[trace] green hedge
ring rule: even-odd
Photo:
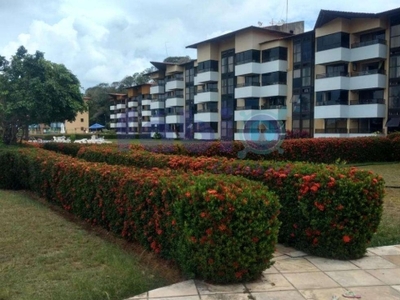
[[[198,172],[185,173],[154,168],[149,172],[131,167],[113,166],[100,163],[91,163],[41,149],[24,148],[18,151],[0,151],[0,160],[3,170],[0,184],[1,188],[15,188],[15,182],[21,188],[29,189],[48,200],[61,206],[66,210],[93,224],[97,224],[120,235],[129,240],[137,240],[146,247],[168,259],[174,259],[185,273],[211,282],[222,283],[242,282],[258,278],[271,264],[279,227],[278,215],[280,207],[276,196],[270,192],[260,183],[225,175],[202,174]]]
[[[213,173],[240,176],[256,181],[261,182],[278,195],[282,208],[280,216],[282,223],[279,233],[279,241],[311,254],[325,257],[342,259],[357,258],[363,256],[370,241],[380,222],[384,192],[384,182],[382,178],[370,172],[357,169],[331,165],[300,163],[269,162],[244,161],[222,158],[201,157],[195,158],[186,156],[168,155],[152,153],[147,151],[123,152],[114,147],[95,146],[91,147],[82,147],[77,156],[88,161],[139,167],[150,169],[155,167],[189,171],[201,171]]]

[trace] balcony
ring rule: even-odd
[[[355,62],[358,61],[373,59],[387,59],[387,51],[386,40],[376,39],[371,41],[365,42],[355,43],[351,45],[351,61]]]
[[[288,66],[288,65],[287,61],[283,60],[272,60],[274,61],[265,62],[261,64],[261,74],[267,73],[280,71],[285,72],[287,72]]]
[[[175,98],[170,98],[166,100],[165,107],[183,106],[184,106],[184,98],[182,97],[173,97]]]
[[[194,104],[204,103],[205,102],[218,102],[219,97],[218,90],[216,89],[205,89],[207,90],[198,91],[196,95],[194,95]]]
[[[166,124],[175,124],[184,123],[184,118],[183,114],[176,114],[172,115],[173,114],[166,116]]]
[[[372,99],[366,100],[358,100],[350,101],[348,116],[350,118],[385,118],[386,114],[386,107],[384,99]]]
[[[151,116],[151,123],[154,124],[164,124],[165,122],[165,117],[163,116]]]
[[[165,103],[162,101],[153,102],[155,101],[151,102],[150,107],[150,109],[163,109],[165,107]]]
[[[116,123],[110,123],[110,128],[116,128]]]
[[[184,89],[184,83],[183,79],[181,80],[172,80],[167,82],[166,85],[166,91],[170,91],[178,89]]]
[[[248,63],[240,64],[235,66],[235,76],[239,76],[253,74],[261,74],[261,64],[257,62],[246,62]]]
[[[235,94],[235,98],[246,98],[255,97],[259,98],[260,96],[260,83],[240,83],[242,84],[237,84],[237,86],[234,93]]]
[[[319,64],[321,65],[325,64],[329,64],[337,62],[347,62],[351,61],[351,50],[347,48],[339,47],[327,50],[321,51],[317,51],[315,54],[315,65]]]
[[[121,118],[125,118],[126,116],[126,114],[124,113],[117,113],[116,116],[116,118],[119,118],[117,119]]]
[[[138,126],[138,122],[128,122],[128,127],[133,128],[137,128]]]
[[[184,132],[179,132],[179,136],[176,136],[178,135],[174,132],[168,132],[168,130],[165,134],[166,138],[169,139],[176,139],[180,137],[183,137],[184,136]]]
[[[198,73],[194,78],[194,85],[198,85],[202,83],[211,82],[215,82],[219,80],[219,75],[218,71],[208,70],[205,71],[200,73]]]
[[[141,123],[143,129],[144,126],[145,127],[151,127],[152,124],[151,121],[142,121],[142,125]]]
[[[287,85],[284,83],[277,83],[275,84],[262,86],[260,90],[260,97],[264,97],[281,96],[286,96],[287,94]]]
[[[255,107],[250,106],[244,107],[237,107],[234,113],[234,120],[237,121],[259,120],[263,121],[263,120],[267,121],[286,120],[287,114],[287,110],[286,106],[253,106]]]
[[[218,122],[219,120],[219,116],[218,109],[212,108],[207,109],[197,110],[197,111],[194,115],[194,121],[195,123],[204,122]]]
[[[116,122],[116,127],[119,128],[126,128],[127,123],[123,122],[118,122],[117,124]]]
[[[328,128],[324,129],[315,129],[314,138],[331,138],[348,137],[347,128]]]
[[[386,78],[385,71],[383,70],[367,70],[369,71],[354,72],[351,74],[352,76],[350,79],[350,89],[353,90],[357,90],[377,88],[386,88]]]
[[[282,134],[278,132],[269,133],[253,132],[249,131],[251,130],[237,129],[237,132],[234,133],[234,140],[241,141],[263,142],[272,141],[278,141],[282,139],[283,139]],[[270,145],[274,147],[274,144]]]
[[[349,106],[346,104],[337,104],[335,105],[329,105],[315,106],[314,111],[314,118],[317,119],[339,118],[348,118],[348,110]]]
[[[116,107],[116,109],[125,109],[126,107],[126,105],[124,104],[117,104]]]
[[[116,119],[116,114],[110,114],[110,119]]]
[[[138,117],[138,112],[136,111],[129,111],[128,113],[128,117]]]
[[[199,140],[215,140],[219,139],[219,134],[216,132],[195,132],[194,135],[194,139]]]
[[[141,114],[143,116],[151,116],[151,111],[149,110],[143,110]]]
[[[315,91],[317,92],[321,91],[340,90],[349,90],[350,88],[350,79],[347,72],[332,72],[334,73],[318,74],[316,76],[315,87]]]
[[[128,108],[135,107],[139,106],[138,105],[138,102],[136,101],[129,101],[128,104]]]
[[[155,85],[150,87],[150,94],[161,94],[165,93],[165,86],[163,85]]]
[[[116,109],[116,107],[117,106],[113,105],[111,106],[110,107],[111,112],[112,111]]]
[[[150,99],[143,99],[141,104],[144,105],[151,105],[152,100]]]

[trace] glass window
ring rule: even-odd
[[[286,78],[286,72],[282,72],[278,71],[280,72],[274,72],[270,73],[262,74],[262,84],[263,86],[267,85],[280,84],[285,84],[287,83]]]
[[[300,42],[293,44],[293,61],[294,63],[301,62],[301,44]]]
[[[255,62],[259,63],[260,61],[260,51],[258,50],[247,50],[249,51],[239,52],[241,53],[236,53],[236,65],[238,65],[251,62]]]
[[[317,38],[317,51],[322,51],[340,47],[347,48],[349,48],[349,33],[342,32],[338,32],[338,33],[331,34]]]
[[[218,72],[218,61],[212,60],[207,60],[209,61],[200,62],[198,63],[197,70],[198,73],[214,71],[214,72]]]
[[[281,47],[277,47],[275,48],[264,50],[262,52],[262,62],[267,62],[277,60],[287,60],[287,48]]]
[[[400,78],[400,54],[396,56],[392,56],[390,59],[389,73],[389,77],[393,79],[394,78]]]

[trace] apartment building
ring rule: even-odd
[[[114,114],[114,127],[120,132],[151,134],[159,131],[165,138],[182,138],[204,140],[244,140],[277,139],[285,130],[306,131],[313,137],[353,137],[400,131],[400,8],[380,13],[362,13],[321,10],[313,30],[304,33],[304,22],[298,22],[266,27],[251,26],[187,46],[197,51],[197,60],[180,64],[152,62],[157,71],[150,74],[153,82],[148,92],[143,86],[136,87],[138,93],[150,99],[150,110],[137,110],[138,126],[118,126],[118,118]],[[113,103],[118,106],[117,94]],[[137,99],[132,94],[128,99]]]

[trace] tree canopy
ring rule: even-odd
[[[64,65],[51,62],[45,59],[43,53],[38,51],[34,54],[29,54],[22,45],[17,51],[10,61],[0,56],[0,126],[2,130],[2,139],[5,144],[9,144],[17,142],[17,133],[21,130],[26,131],[29,125],[33,124],[70,121],[74,121],[78,112],[82,112],[87,109],[80,91],[80,83],[76,76],[69,71]]]

